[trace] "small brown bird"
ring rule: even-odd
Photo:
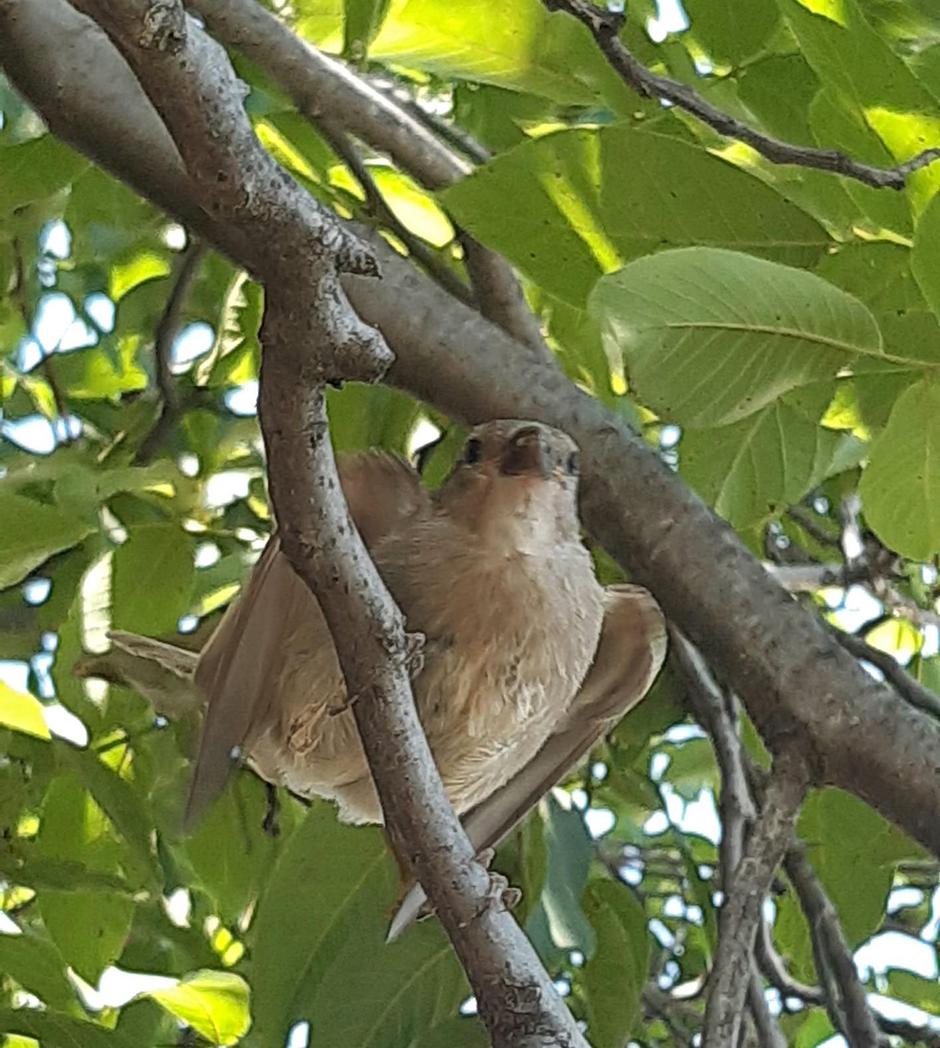
[[[433,495],[422,486],[418,474],[402,460],[378,451],[341,459],[341,482],[353,516],[381,574],[406,617],[408,629],[425,635],[423,666],[412,681],[417,708],[449,797],[480,849],[496,843],[649,688],[664,658],[665,632],[661,613],[647,590],[634,586],[600,587],[580,537],[577,513],[578,450],[568,435],[533,421],[499,420],[476,427],[444,485]],[[194,681],[209,702],[187,810],[196,818],[222,789],[237,756],[245,756],[263,778],[307,797],[320,796],[337,802],[341,819],[354,823],[381,822],[382,813],[347,698],[330,634],[317,602],[293,570],[273,536],[239,599],[231,606],[197,660]],[[115,643],[127,652],[180,668],[177,650],[119,633]]]

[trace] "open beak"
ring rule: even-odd
[[[509,476],[523,476],[527,475],[547,479],[552,473],[551,455],[543,440],[543,435],[538,427],[522,427],[511,436],[503,452],[500,464],[500,473]]]

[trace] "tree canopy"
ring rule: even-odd
[[[345,383],[327,393],[331,440],[340,452],[379,446],[414,459],[431,487],[446,475],[473,415],[527,414],[556,394],[541,387],[515,412],[531,360],[557,359],[570,382],[571,415],[596,410],[633,434],[726,523],[792,604],[826,623],[837,649],[883,683],[861,728],[829,692],[801,693],[797,674],[764,688],[759,672],[787,643],[732,601],[690,630],[680,611],[684,593],[725,592],[728,552],[708,530],[693,550],[652,489],[627,505],[615,449],[584,445],[588,536],[602,581],[642,580],[706,655],[678,637],[654,690],[501,847],[493,865],[523,891],[515,913],[594,1048],[692,1044],[719,976],[744,963],[748,1045],[940,1044],[938,836],[940,745],[940,165],[923,152],[940,148],[940,11],[933,0],[628,1],[623,15],[576,0],[294,0],[290,4],[193,0],[191,28],[226,45],[256,138],[296,184],[362,235],[382,235],[383,279],[350,278],[349,299],[399,355],[388,384]],[[383,945],[399,875],[380,829],[339,826],[331,806],[281,796],[274,828],[264,785],[246,769],[191,836],[179,824],[199,720],[158,673],[156,705],[129,684],[139,670],[108,654],[108,630],[136,632],[197,650],[239,588],[272,526],[256,407],[266,296],[235,229],[221,229],[209,201],[179,194],[180,162],[144,97],[99,86],[89,56],[111,44],[62,0],[0,0],[0,592],[0,1029],[11,1046],[285,1045],[427,1048],[487,1045],[462,967],[434,919]],[[159,977],[126,1003],[90,992],[113,969]],[[757,945],[734,951],[727,904],[757,900]],[[775,757],[795,747],[806,763],[788,822]],[[619,556],[620,528],[644,518],[635,559]],[[480,392],[461,409],[459,351]],[[777,845],[763,881],[742,859]],[[688,552],[687,577],[656,581]]]

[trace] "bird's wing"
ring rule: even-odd
[[[662,613],[650,593],[639,586],[619,585],[606,588],[604,622],[593,664],[565,718],[531,761],[506,783],[464,817],[463,825],[477,853],[496,846],[543,796],[648,692],[663,662],[666,649],[666,630]],[[405,897],[389,928],[388,941],[396,939],[417,917],[426,899],[421,887],[414,887]]]
[[[316,601],[282,552],[276,534],[269,541],[240,597],[233,603],[201,653],[195,673],[196,683],[209,701],[186,810],[186,825],[191,825],[223,789],[238,751],[263,725],[278,702],[277,680],[284,661],[286,639],[303,624],[305,645],[311,642],[310,633],[322,631],[322,645],[332,642]],[[429,511],[430,499],[417,474],[405,461],[383,452],[367,452],[340,459],[339,476],[353,518],[368,547]]]

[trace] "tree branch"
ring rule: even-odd
[[[796,840],[788,851],[785,861],[785,868],[798,896],[809,926],[818,973],[824,985],[827,1010],[836,1028],[842,1031],[850,1046],[861,1048],[878,1048],[887,1043],[880,1033],[875,1015],[869,1005],[865,991],[859,980],[852,955],[845,940],[832,904],[823,890],[806,856],[805,846]]]
[[[722,135],[742,141],[774,164],[791,164],[840,174],[876,188],[903,189],[910,175],[940,159],[940,146],[927,149],[895,167],[883,168],[856,161],[839,151],[794,145],[762,133],[715,107],[687,85],[668,77],[654,73],[636,59],[619,37],[625,16],[595,5],[592,0],[541,0],[548,11],[563,11],[587,27],[610,65],[626,84],[643,96],[667,101],[696,117]]]
[[[816,619],[778,586],[738,539],[616,415],[572,385],[556,367],[444,293],[388,247],[376,244],[385,274],[381,282],[346,278],[343,285],[362,318],[377,325],[398,356],[389,376],[396,384],[467,423],[495,417],[531,417],[568,431],[585,454],[581,514],[589,530],[637,581],[651,588],[671,619],[686,632],[739,695],[765,740],[799,738],[819,782],[833,783],[856,794],[940,855],[940,724],[922,712],[899,704],[893,690],[872,679]],[[69,17],[64,0],[0,0],[0,59],[11,78],[48,121],[52,129],[254,273],[258,267],[249,241],[239,228],[207,214],[169,136],[122,61],[85,20]]]
[[[403,225],[389,206],[364,162],[344,132],[327,121],[319,123],[319,130],[334,151],[350,170],[362,189],[367,207],[375,221],[383,225],[405,245],[409,253],[442,288],[467,305],[474,305],[472,290],[443,262],[435,252]]]
[[[763,907],[773,876],[793,838],[794,825],[808,785],[807,769],[801,757],[794,752],[781,754],[776,757],[758,817],[753,826],[740,861],[734,871],[720,914],[718,950],[712,968],[703,1037],[704,1048],[723,1048],[737,1043],[744,1000],[751,984],[753,946]]]
[[[191,240],[180,257],[169,296],[156,329],[154,341],[155,381],[159,397],[158,412],[154,423],[141,442],[134,457],[135,464],[144,465],[150,462],[162,446],[179,418],[180,410],[179,395],[171,368],[173,344],[179,332],[186,303],[207,250],[203,241]]]
[[[448,801],[415,710],[408,674],[415,647],[351,520],[336,473],[325,407],[324,384],[350,378],[369,381],[381,376],[392,357],[383,338],[355,315],[338,284],[337,266],[373,274],[378,268],[370,250],[313,202],[298,185],[284,177],[253,135],[232,70],[223,51],[186,17],[181,0],[126,0],[117,6],[106,0],[73,0],[75,5],[105,29],[166,121],[205,208],[219,221],[241,228],[266,288],[259,412],[267,452],[271,495],[284,551],[319,602],[334,639],[357,724],[381,800],[388,832],[399,858],[415,872],[437,910],[463,964],[495,1046],[584,1048],[585,1042],[533,950],[492,887]]]
[[[722,775],[719,803],[722,828],[720,847],[720,881],[724,896],[721,914],[719,949],[713,965],[704,1036],[706,1045],[736,1044],[740,1029],[740,1014],[745,994],[762,1045],[785,1048],[786,1041],[770,1015],[762,983],[752,959],[754,937],[764,923],[762,915],[763,900],[783,851],[769,870],[761,872],[752,861],[752,876],[767,876],[763,888],[745,879],[745,857],[752,852],[746,839],[757,818],[736,726],[727,698],[718,687],[698,651],[674,628],[670,638],[686,683],[688,701],[697,720],[709,731]],[[791,830],[806,787],[806,781],[796,782],[790,815]],[[770,848],[767,842],[755,843],[754,837],[766,828],[762,823],[750,838],[753,848]],[[765,799],[765,812],[769,804],[780,805],[769,797]]]
[[[302,41],[254,0],[191,0],[215,38],[245,54],[280,85],[292,99],[300,112],[318,126],[327,121],[388,155],[400,167],[428,189],[440,189],[462,179],[474,168],[447,148],[423,122],[351,70]],[[538,324],[527,306],[522,289],[509,264],[500,256],[467,237],[463,242],[470,276],[481,313],[514,337],[548,354]]]

